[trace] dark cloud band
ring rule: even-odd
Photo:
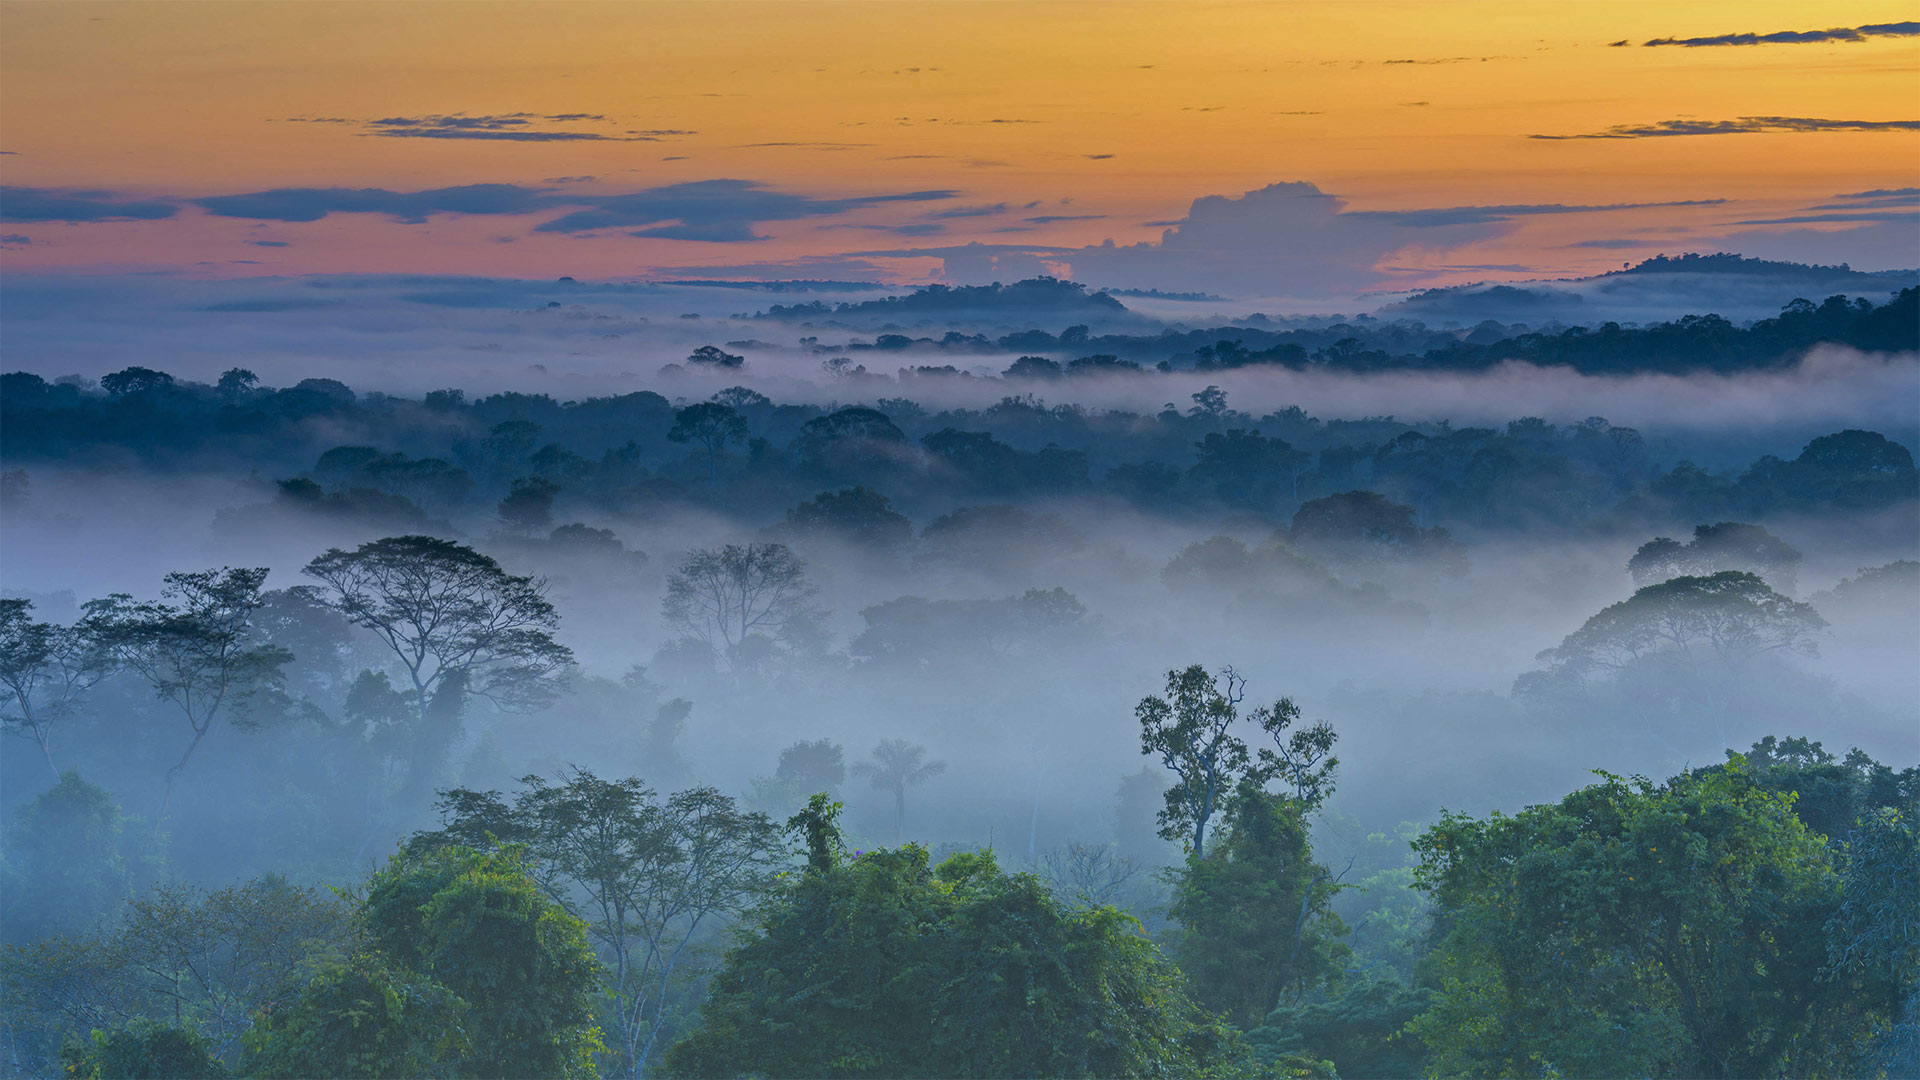
[[[393,116],[370,119],[330,117],[291,117],[288,122],[349,125],[359,128],[358,134],[366,137],[523,142],[530,143],[596,141],[651,142],[671,137],[694,135],[693,131],[681,129],[637,129],[614,132],[555,127],[551,125],[607,125],[611,118],[601,114],[582,113],[540,114],[523,112],[485,115],[441,114],[418,116]]]
[[[1765,34],[1737,33],[1688,38],[1662,38],[1642,42],[1643,47],[1675,46],[1684,47],[1747,46],[1769,44],[1856,43],[1879,37],[1905,37],[1920,36],[1920,22],[1905,21],[1895,23],[1869,24],[1856,27],[1806,31],[1783,31]],[[1627,44],[1623,41],[1612,43],[1618,47]]]
[[[506,184],[480,184],[407,193],[377,188],[289,188],[197,199],[192,201],[212,215],[263,221],[310,222],[338,213],[376,213],[416,225],[437,214],[474,215],[522,215],[557,210],[569,211],[536,227],[535,232],[574,234],[624,228],[632,237],[721,243],[760,240],[753,227],[760,223],[836,215],[873,205],[900,202],[936,202],[957,197],[956,190],[935,190],[843,197],[824,197],[773,189],[752,180],[718,179],[677,184],[625,194],[593,195]]]
[[[158,201],[128,201],[111,191],[50,189],[7,186],[0,188],[0,221],[85,223],[120,221],[159,220],[173,217],[179,210],[176,204]]]
[[[1920,130],[1920,120],[1871,121],[1797,117],[1753,116],[1727,120],[1670,120],[1649,124],[1613,126],[1598,132],[1575,134],[1530,134],[1527,138],[1542,140],[1628,139],[1731,134],[1855,132]]]

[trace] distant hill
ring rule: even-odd
[[[1109,292],[1089,292],[1084,284],[1040,276],[1008,285],[962,286],[932,285],[903,295],[832,305],[817,301],[809,304],[775,305],[759,317],[789,321],[826,321],[858,325],[880,322],[897,324],[950,323],[962,320],[995,323],[1047,324],[1124,322],[1140,319]]]
[[[1599,276],[1608,277],[1648,274],[1735,274],[1777,277],[1854,277],[1866,279],[1912,277],[1913,271],[1885,271],[1877,272],[1855,271],[1845,263],[1834,266],[1767,260],[1723,252],[1713,254],[1687,253],[1676,256],[1657,255],[1632,266]]]
[[[1629,267],[1586,278],[1454,286],[1427,290],[1382,306],[1377,313],[1383,317],[1415,318],[1431,323],[1455,322],[1466,325],[1492,320],[1505,323],[1586,325],[1661,322],[1687,314],[1716,314],[1741,324],[1771,317],[1796,298],[1817,302],[1834,295],[1865,297],[1879,304],[1900,289],[1920,284],[1920,270],[1865,272],[1841,266],[1823,266],[1748,258],[1732,253],[1658,255]]]

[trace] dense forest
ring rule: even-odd
[[[1129,347],[1067,333],[1013,362],[996,405],[943,404],[938,370],[867,384],[828,354],[835,401],[775,401],[724,343],[695,348],[681,366],[715,382],[698,396],[395,395],[313,377],[279,388],[240,368],[207,385],[135,365],[91,379],[0,378],[0,452],[9,564],[0,623],[4,859],[0,1023],[14,1076],[1908,1076],[1920,1067],[1920,693],[1920,484],[1909,430],[1672,424],[1658,430],[1521,415],[1497,426],[1243,410],[1216,384],[1152,411],[1044,401],[1079,384],[1167,377],[1120,357],[1157,349],[1190,369],[1285,365],[1481,367],[1507,360],[1601,370],[1765,367],[1816,340],[1910,348],[1913,289],[1889,303],[1804,304],[1745,328],[1694,319],[1375,354],[1370,339],[1171,341]]]

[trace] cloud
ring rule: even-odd
[[[900,202],[933,202],[954,198],[960,193],[950,190],[928,190],[881,195],[828,198],[775,190],[753,180],[719,179],[676,184],[625,195],[588,198],[568,196],[565,201],[586,207],[537,226],[535,232],[575,233],[618,228],[639,228],[635,236],[737,243],[761,238],[752,231],[757,223],[836,215],[869,206]]]
[[[1582,241],[1567,245],[1572,248],[1585,249],[1618,250],[1630,250],[1651,246],[1657,242],[1651,240],[1627,238],[1603,238]]]
[[[960,206],[928,214],[931,219],[952,219],[989,216],[1005,213],[1008,209],[1008,204],[1003,202],[993,204]]]
[[[900,116],[892,121],[897,125],[916,125],[920,124],[933,125],[968,126],[1037,124],[1046,122],[1041,120],[1015,118],[966,119],[929,117],[919,118]]]
[[[1567,135],[1551,134],[1530,134],[1527,138],[1543,140],[1619,139],[1728,134],[1788,132],[1799,133],[1854,131],[1920,130],[1920,120],[1879,121],[1792,117],[1753,116],[1729,120],[1710,121],[1698,120],[1671,120],[1639,125],[1618,125],[1593,133]]]
[[[1086,154],[1082,156],[1091,160],[1105,160],[1113,158],[1115,155],[1111,153],[1100,153],[1096,154]]]
[[[1916,222],[1916,216],[1912,210],[1899,211],[1865,211],[1854,213],[1809,214],[1776,218],[1736,221],[1728,224],[1742,226],[1753,226],[1834,222]]]
[[[1591,204],[1520,204],[1434,208],[1399,211],[1351,211],[1347,216],[1357,218],[1378,217],[1412,229],[1505,222],[1518,217],[1561,214],[1605,212],[1635,209],[1720,205],[1727,201],[1722,198],[1641,203]]]
[[[283,188],[251,193],[195,199],[195,203],[215,216],[290,222],[307,222],[321,219],[333,213],[381,213],[406,223],[419,223],[438,213],[473,215],[532,213],[556,205],[540,190],[508,184],[475,184],[413,192],[399,192],[377,188]]]
[[[871,147],[875,144],[859,142],[802,141],[770,141],[736,145],[735,149],[768,148],[801,148],[834,151],[841,151]]]
[[[1859,192],[1838,194],[1835,198],[1846,199],[1870,199],[1901,197],[1920,197],[1920,186],[1894,189],[1877,189]]]
[[[31,246],[32,242],[31,238],[23,234],[8,233],[0,235],[0,246]]]
[[[85,223],[114,221],[159,220],[173,217],[180,209],[174,203],[155,201],[124,201],[111,191],[54,189],[0,186],[0,221]]]
[[[266,221],[309,222],[337,213],[378,213],[404,223],[418,224],[437,214],[476,215],[523,215],[555,210],[570,210],[535,227],[536,232],[575,234],[622,228],[637,238],[724,243],[760,240],[753,227],[758,223],[837,215],[868,206],[900,202],[931,202],[954,198],[958,191],[937,190],[845,197],[821,197],[772,189],[754,180],[718,179],[676,184],[624,194],[592,195],[507,184],[479,184],[412,192],[373,188],[286,188],[192,200],[213,215]]]
[[[823,230],[851,230],[889,233],[907,237],[941,235],[948,231],[948,227],[944,224],[936,222],[913,222],[896,225],[870,224],[836,224],[821,226]]]
[[[1078,215],[1043,215],[1024,218],[1025,222],[1033,224],[1045,224],[1058,222],[1103,219],[1109,216],[1105,214],[1082,214]]]
[[[692,135],[694,131],[677,129],[629,130],[620,133],[535,126],[550,125],[606,124],[612,122],[605,115],[582,113],[544,114],[522,112],[472,116],[461,113],[357,119],[332,117],[289,117],[288,122],[352,125],[361,128],[359,134],[370,137],[527,142],[614,141],[649,142],[668,137]]]
[[[256,246],[275,248],[283,248],[292,246],[289,242],[272,240],[251,240],[246,243]]]
[[[1703,37],[1654,39],[1643,42],[1643,47],[1674,46],[1688,47],[1745,46],[1765,44],[1844,43],[1859,43],[1875,37],[1905,37],[1920,36],[1920,22],[1906,21],[1902,22],[1864,25],[1857,27],[1807,31],[1783,31],[1765,34],[1735,33]],[[1616,46],[1625,45],[1625,41],[1612,43]]]
[[[1008,280],[1069,267],[1074,278],[1100,286],[1194,290],[1245,297],[1297,297],[1338,295],[1378,286],[1387,256],[1410,247],[1441,248],[1487,239],[1511,228],[1517,220],[1536,216],[1604,213],[1653,207],[1719,205],[1722,199],[1588,205],[1525,204],[1352,211],[1341,199],[1307,182],[1282,182],[1236,196],[1208,196],[1193,201],[1185,217],[1168,223],[1158,242],[1073,248],[1037,245],[979,244],[852,253],[864,257],[936,257],[945,261],[945,277],[953,281]],[[1081,215],[1061,215],[1024,220],[1063,220]]]

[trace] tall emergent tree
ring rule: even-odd
[[[1193,856],[1204,857],[1207,826],[1250,767],[1248,746],[1231,732],[1240,719],[1238,707],[1245,694],[1245,681],[1230,666],[1214,677],[1200,664],[1167,673],[1166,696],[1144,697],[1134,712],[1141,725],[1141,753],[1158,758],[1174,775],[1176,782],[1165,793],[1165,805],[1158,815],[1161,836],[1173,841],[1186,840]]]
[[[699,947],[715,921],[736,915],[759,895],[788,854],[779,827],[764,814],[741,811],[732,799],[711,788],[694,788],[660,800],[638,779],[604,780],[585,770],[576,770],[558,785],[530,775],[511,806],[493,792],[449,791],[440,802],[446,829],[414,839],[413,846],[429,848],[446,842],[487,843],[492,838],[522,842],[532,859],[535,877],[555,900],[582,919],[600,949],[626,1075],[642,1077],[689,984],[686,962],[703,953]]]
[[[1713,723],[1722,748],[1728,747],[1726,725],[1729,696],[1746,666],[1768,654],[1816,655],[1816,635],[1829,625],[1813,607],[1780,594],[1754,573],[1728,570],[1705,576],[1680,576],[1638,589],[1630,598],[1603,609],[1554,648],[1538,654],[1556,673],[1580,678],[1596,671],[1619,675],[1655,665],[1673,665],[1692,680]]]
[[[0,597],[0,693],[7,699],[0,707],[0,724],[9,732],[29,737],[38,745],[57,780],[60,774],[49,747],[54,726],[74,709],[82,695],[114,670],[113,654],[89,633],[85,624],[69,628],[32,619],[32,600]]]
[[[742,647],[750,637],[784,636],[815,615],[811,602],[815,589],[807,577],[805,562],[782,543],[751,543],[689,552],[669,578],[662,609],[669,625],[677,632],[704,642],[716,654],[735,664],[740,661]]]
[[[1300,717],[1300,709],[1290,698],[1282,698],[1272,706],[1257,710],[1249,716],[1273,739],[1274,749],[1260,748],[1256,753],[1257,765],[1253,772],[1257,784],[1277,779],[1291,789],[1291,799],[1305,812],[1317,808],[1332,792],[1339,759],[1331,754],[1338,737],[1332,726],[1323,721],[1289,732]]]
[[[221,715],[240,728],[258,724],[256,711],[283,683],[282,667],[294,658],[285,649],[259,640],[252,621],[264,601],[260,590],[270,570],[263,567],[169,573],[159,602],[135,603],[124,593],[87,603],[86,633],[108,650],[117,663],[145,678],[159,697],[177,707],[189,724],[191,738],[179,761],[167,770],[159,818],[164,818],[175,776],[182,771]]]
[[[372,541],[351,552],[333,548],[313,560],[303,571],[323,583],[322,599],[357,625],[373,632],[392,652],[409,678],[415,715],[414,747],[409,765],[408,792],[413,799],[424,801],[458,734],[465,699],[475,695],[511,711],[547,704],[559,691],[573,660],[571,650],[553,638],[560,617],[546,597],[545,579],[508,574],[494,559],[464,545],[430,536],[410,535]]]
[[[869,760],[857,762],[851,767],[854,774],[868,778],[873,789],[893,794],[896,813],[896,842],[900,842],[904,835],[905,795],[908,786],[916,786],[945,772],[945,761],[924,761],[926,749],[902,739],[884,739],[876,746]]]

